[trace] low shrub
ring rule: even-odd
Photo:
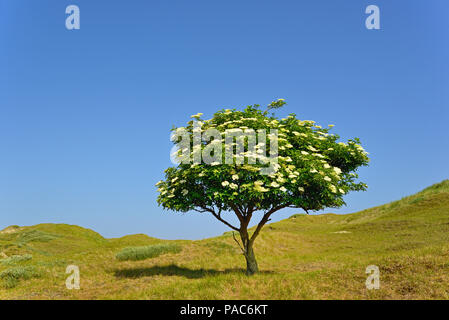
[[[13,288],[18,284],[20,280],[27,280],[33,278],[39,277],[41,275],[36,268],[32,266],[27,266],[25,267],[16,267],[10,268],[0,272],[0,278],[3,282],[3,286],[6,288]]]
[[[32,259],[32,255],[30,254],[26,254],[24,255],[14,255],[10,257],[3,259],[0,260],[0,264],[9,266],[17,264],[23,262],[28,261]]]
[[[132,260],[134,261],[157,257],[163,254],[172,253],[177,253],[181,251],[182,247],[176,244],[158,244],[156,245],[145,246],[137,247],[131,247],[125,248],[116,255],[116,258],[121,261]]]

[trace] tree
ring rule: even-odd
[[[201,120],[202,113],[192,116],[186,127],[173,128],[174,142],[178,149],[175,153],[178,164],[165,170],[165,180],[156,183],[159,192],[158,203],[166,209],[182,212],[195,211],[210,214],[240,235],[241,243],[234,237],[239,245],[246,260],[248,276],[259,271],[253,247],[256,238],[274,213],[284,208],[301,208],[307,213],[329,207],[337,208],[345,204],[342,196],[351,191],[365,190],[367,186],[357,180],[356,170],[361,166],[367,165],[369,160],[357,137],[346,142],[338,142],[340,136],[329,133],[333,125],[326,128],[316,125],[314,121],[297,119],[295,113],[279,120],[270,110],[282,107],[285,103],[282,98],[271,103],[265,111],[260,110],[260,105],[247,106],[243,111],[226,109],[218,111],[210,120]],[[261,212],[261,218],[251,234],[248,230],[251,218]],[[224,212],[234,212],[240,225],[233,225],[224,217]],[[231,134],[243,133],[243,137],[237,135],[236,140],[242,144],[244,149],[237,153],[238,145]],[[250,134],[258,131],[257,144]]]

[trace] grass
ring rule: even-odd
[[[24,245],[30,242],[47,242],[52,240],[58,237],[59,236],[55,235],[45,232],[38,230],[26,230],[28,231],[21,232],[17,238],[16,242],[20,245]]]
[[[255,250],[261,272],[253,277],[245,276],[245,261],[230,232],[214,238],[192,241],[169,241],[152,238],[141,234],[107,240],[94,231],[76,226],[57,224],[44,224],[28,227],[16,227],[0,232],[0,253],[8,256],[32,254],[32,259],[17,261],[12,265],[0,263],[1,282],[4,288],[0,290],[0,299],[449,299],[449,181],[445,180],[422,191],[394,202],[347,215],[308,215],[298,214],[284,220],[266,226],[255,243]],[[128,247],[153,247],[157,245],[179,245],[183,251],[167,253],[144,260],[117,260],[117,253]],[[76,265],[80,267],[81,290],[66,290],[65,281],[68,276],[65,272],[68,265]],[[377,265],[380,270],[380,290],[367,290],[365,286],[367,265]],[[53,238],[29,236],[51,234]]]
[[[20,266],[21,267],[15,267],[9,268],[1,272],[0,273],[0,278],[3,282],[3,286],[8,289],[13,288],[19,284],[19,280],[27,280],[35,277],[39,277],[40,275],[36,268],[32,266],[28,266],[24,267]]]
[[[3,259],[0,260],[0,264],[9,266],[18,264],[23,262],[28,261],[32,259],[32,255],[30,254],[26,254],[24,255],[14,255],[10,257]]]
[[[117,254],[116,258],[121,261],[125,261],[132,260],[130,261],[144,260],[149,258],[153,258],[169,253],[179,253],[182,249],[180,245],[174,244],[158,244],[154,245],[137,247],[129,247],[124,249]]]

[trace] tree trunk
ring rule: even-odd
[[[246,252],[245,256],[247,264],[247,269],[246,274],[248,275],[252,275],[259,272],[258,267],[258,266],[254,252],[252,245],[250,245],[245,248]]]
[[[243,254],[245,257],[247,265],[247,269],[246,274],[248,275],[252,275],[258,272],[258,266],[254,252],[253,247],[253,243],[250,241],[248,233],[246,227],[244,227],[240,234],[243,246]]]
[[[247,263],[247,268],[246,275],[252,275],[259,272],[258,266],[254,252],[253,247],[253,243],[263,227],[270,219],[271,214],[286,206],[278,206],[271,209],[265,213],[260,221],[250,239],[248,232],[248,227],[252,214],[254,211],[254,207],[250,207],[250,209],[247,209],[246,214],[242,214],[240,209],[236,207],[234,209],[235,212],[240,221],[240,229],[233,227],[234,230],[238,230],[242,241],[242,246],[239,242],[234,236],[234,232],[233,235],[234,239],[238,244],[244,255]]]

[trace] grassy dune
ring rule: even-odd
[[[255,248],[261,273],[249,278],[244,273],[244,259],[230,234],[198,241],[165,241],[142,235],[133,235],[115,239],[106,239],[93,231],[76,226],[53,224],[43,224],[30,227],[11,226],[0,232],[0,279],[0,299],[419,299],[449,299],[449,179],[418,193],[395,202],[348,215],[329,214],[316,216],[295,215],[285,220],[267,225],[255,243]],[[141,261],[119,261],[115,255],[127,247],[146,247],[158,244],[173,244],[182,249]],[[69,290],[65,288],[66,267],[71,264],[79,266],[81,274],[81,290]],[[367,290],[365,286],[367,265],[377,265],[380,270],[380,290]]]

